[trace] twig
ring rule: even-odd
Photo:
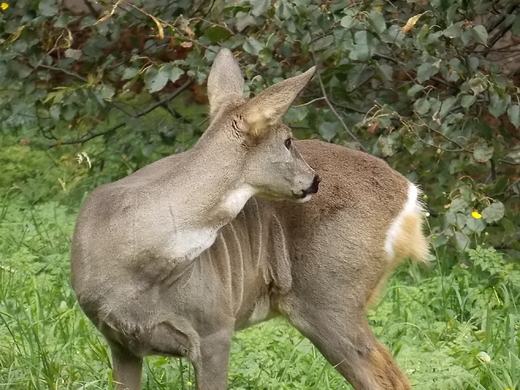
[[[44,64],[39,64],[35,67],[45,68],[46,69],[53,70],[65,73],[69,75],[77,78],[83,81],[84,82],[88,82],[88,80],[82,76],[76,73],[63,68],[59,68],[51,66],[43,65]]]
[[[392,62],[400,67],[403,72],[407,75],[410,80],[417,84],[416,78],[411,75],[408,71],[406,71],[402,63],[396,59],[392,57],[382,54],[374,54],[374,58],[378,59],[378,58],[387,60],[388,61]],[[441,78],[436,76],[431,76],[430,79],[451,88],[458,89],[457,87],[445,80]],[[391,50],[385,45],[386,49],[391,52]]]
[[[354,141],[358,143],[360,147],[364,152],[368,153],[368,151],[360,142],[357,138],[350,130],[345,123],[341,117],[337,112],[334,107],[329,100],[322,80],[319,72],[316,72],[322,93],[324,99],[332,112],[336,117],[339,121],[344,129],[350,136]],[[317,65],[316,57],[313,50],[311,50],[312,55],[314,64]]]
[[[499,160],[498,158],[498,161],[504,163],[504,164],[515,165],[520,165],[520,162],[509,161],[509,160],[504,159],[500,158]]]
[[[331,100],[333,99],[329,99],[331,103],[335,106],[339,107],[345,110],[355,112],[366,116],[367,112],[357,108],[345,105],[340,104],[334,101]]]
[[[460,144],[454,140],[447,136],[441,132],[435,129],[434,129],[426,123],[420,115],[415,111],[414,112],[417,117],[428,130],[436,133],[455,145],[459,147],[461,149],[458,151],[464,151],[468,153],[472,153],[470,150],[464,147]]]
[[[518,6],[514,4],[510,4],[507,8],[502,11],[499,17],[495,20],[491,19],[487,26],[485,26],[487,31],[491,33],[506,21],[506,16],[513,14]],[[511,26],[507,27],[508,26],[503,25],[499,30],[497,34],[493,34],[488,41],[492,42],[491,47],[507,32]],[[505,31],[501,30],[505,29]]]
[[[128,111],[124,108],[118,103],[114,102],[113,102],[110,104],[115,108],[116,108],[128,116],[131,117],[134,115]]]
[[[324,97],[320,97],[299,105],[293,106],[293,108],[297,108],[306,106],[318,101],[325,100],[325,98]]]
[[[191,79],[187,81],[174,92],[167,97],[153,104],[134,115],[131,115],[132,118],[138,118],[145,115],[166,103],[178,96],[181,93],[192,83]],[[127,122],[121,122],[106,130],[99,132],[90,134],[81,138],[74,140],[59,142],[49,145],[49,149],[50,148],[63,145],[69,145],[87,142],[94,138],[107,134],[116,130],[124,126]]]

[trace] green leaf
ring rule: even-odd
[[[473,156],[477,162],[483,163],[489,161],[492,157],[494,152],[494,148],[492,147],[485,146],[481,145],[474,149]]]
[[[342,18],[340,23],[343,28],[348,29],[352,28],[358,24],[359,22],[358,20],[349,15],[347,15]]]
[[[417,79],[419,83],[422,83],[428,80],[433,76],[439,71],[438,67],[437,67],[432,64],[428,63],[424,63],[419,66],[419,67],[417,71]]]
[[[450,111],[451,109],[454,105],[456,101],[456,97],[452,96],[450,96],[443,101],[441,107],[439,114],[439,116],[441,119],[445,118]]]
[[[55,0],[42,0],[44,1],[40,1],[38,8],[39,13],[44,16],[50,17],[56,15],[59,11],[58,6],[57,8]]]
[[[508,116],[512,124],[516,127],[520,127],[520,106],[515,104],[512,104],[508,107],[507,112]]]
[[[313,49],[316,51],[320,51],[325,49],[330,46],[334,42],[334,38],[332,35],[328,35],[317,40],[316,41],[314,44]]]
[[[372,40],[370,33],[365,30],[357,31],[354,35],[354,44],[352,49],[350,53],[351,60],[364,61],[368,60],[371,56],[371,49],[370,45]]]
[[[516,17],[515,21],[513,22],[511,30],[514,35],[520,35],[520,14],[517,14]]]
[[[209,38],[212,42],[218,42],[223,41],[230,37],[231,36],[231,32],[227,29],[218,25],[214,25],[209,27],[204,31],[204,35]]]
[[[301,121],[306,118],[309,112],[308,108],[306,107],[291,107],[285,116],[285,121],[288,123],[297,123]]]
[[[161,68],[159,72],[165,74],[169,80],[173,83],[177,81],[184,73],[184,70],[178,67],[171,63],[168,63]]]
[[[484,77],[478,76],[473,78],[472,78],[468,81],[468,85],[475,95],[477,95],[482,92],[486,90],[488,86],[488,82]]]
[[[431,106],[427,98],[419,98],[414,104],[414,108],[416,112],[420,115],[424,115],[430,111]]]
[[[446,29],[444,31],[443,35],[449,38],[456,38],[461,36],[462,32],[462,26],[464,22],[459,22],[454,24]]]
[[[457,231],[455,234],[456,244],[458,248],[461,252],[465,251],[469,246],[470,242],[470,238],[468,236],[461,232]]]
[[[337,133],[338,128],[338,124],[335,122],[324,122],[320,125],[319,130],[320,134],[325,140],[330,141]]]
[[[257,56],[259,52],[263,49],[263,44],[253,37],[249,37],[243,45],[243,49],[248,53]]]
[[[257,17],[262,15],[266,13],[270,5],[270,0],[251,0],[252,12],[251,12],[253,16]]]
[[[460,212],[464,213],[466,210],[468,206],[468,203],[464,200],[461,198],[455,198],[451,203],[449,208],[451,213],[456,213]]]
[[[443,246],[447,243],[448,239],[448,237],[444,234],[440,234],[442,235],[437,236],[432,240],[432,244],[434,248],[438,248]]]
[[[469,57],[468,61],[471,72],[475,72],[478,68],[480,64],[480,60],[478,57],[472,56],[470,57]]]
[[[122,77],[123,80],[131,79],[137,75],[139,73],[140,69],[135,67],[129,67],[124,70]]]
[[[49,111],[51,117],[56,121],[58,121],[60,118],[60,112],[61,110],[60,105],[54,104],[56,105],[51,106],[50,110]]]
[[[466,218],[466,225],[472,232],[476,232],[478,234],[482,232],[485,228],[486,227],[486,223],[481,219],[477,219],[470,216]]]
[[[468,108],[472,106],[476,101],[477,100],[477,96],[473,95],[463,95],[463,97],[461,99],[461,106],[464,108]]]
[[[415,94],[424,89],[424,86],[423,86],[419,84],[415,84],[408,90],[407,95],[412,98],[413,96],[414,98]]]
[[[478,25],[471,28],[471,33],[476,42],[486,45],[487,45],[488,35],[486,28],[482,25]]]
[[[369,14],[369,23],[373,31],[374,31],[378,34],[382,34],[386,29],[386,24],[385,19],[381,12],[377,11],[371,11]]]
[[[387,64],[380,64],[378,68],[380,74],[385,81],[392,81],[393,79],[393,67]]]
[[[500,97],[499,95],[495,93],[495,94],[491,95],[490,103],[492,104],[488,107],[489,112],[496,118],[497,118],[505,113],[511,100],[511,95],[505,95],[504,97]]]
[[[467,216],[461,213],[457,213],[456,216],[456,221],[457,227],[461,230],[463,229],[466,224]]]
[[[168,80],[168,75],[164,72],[159,72],[156,68],[152,67],[145,72],[144,79],[146,87],[150,93],[156,92],[162,89],[166,84]]]
[[[395,153],[394,144],[391,138],[389,137],[384,136],[380,136],[378,141],[381,147],[381,150],[383,157],[387,157],[391,156]]]
[[[488,223],[498,222],[498,221],[504,217],[505,213],[505,209],[504,204],[498,201],[497,201],[492,204],[484,209],[481,214],[483,219]]]
[[[66,121],[71,121],[76,115],[78,111],[78,109],[73,105],[69,104],[69,105],[64,106],[61,111],[61,113],[63,117]]]
[[[102,98],[106,100],[111,100],[113,97],[115,93],[115,88],[110,85],[104,84],[100,89],[99,91]]]

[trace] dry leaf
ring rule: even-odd
[[[414,27],[414,26],[423,14],[424,13],[421,13],[410,18],[402,29],[402,33],[405,34]]]
[[[115,10],[118,6],[123,0],[118,0],[113,6],[109,13],[97,20],[94,24],[95,25],[96,25],[108,19],[114,14]]]
[[[374,120],[372,124],[368,127],[367,131],[371,134],[375,134],[374,133],[379,123],[379,120]]]
[[[187,25],[184,29],[185,32],[191,37],[193,37],[195,34],[192,29],[188,26]]]
[[[150,15],[148,15],[152,18],[156,25],[158,29],[158,34],[157,36],[159,40],[163,40],[164,38],[164,32],[163,28],[161,24],[154,16]]]

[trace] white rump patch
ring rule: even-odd
[[[414,184],[410,183],[408,190],[408,197],[403,209],[396,218],[391,225],[388,231],[384,246],[385,250],[389,256],[391,260],[393,259],[395,254],[394,247],[396,241],[400,234],[402,230],[402,226],[405,216],[411,214],[415,213],[420,212],[421,207],[418,202],[418,198],[419,190]]]

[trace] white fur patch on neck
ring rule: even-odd
[[[420,206],[418,202],[418,196],[419,192],[417,187],[414,184],[410,183],[408,190],[408,197],[403,209],[398,215],[391,225],[388,231],[384,246],[386,252],[391,260],[393,259],[395,254],[394,247],[396,241],[402,231],[402,226],[405,216],[420,211]]]
[[[242,184],[242,185],[233,190],[232,190],[223,197],[223,201],[222,208],[226,211],[232,216],[231,220],[242,210],[246,203],[257,191],[251,186],[247,184]]]
[[[218,211],[220,217],[210,222],[206,221],[206,227],[203,221],[194,221],[197,223],[187,226],[177,226],[175,238],[171,248],[171,256],[176,259],[183,260],[192,260],[199,256],[201,253],[213,245],[217,236],[219,229],[224,225],[232,221],[243,208],[247,201],[257,192],[250,185],[242,184],[236,188],[223,194],[220,203],[214,206]],[[192,226],[201,226],[197,228]]]
[[[187,260],[191,261],[200,255],[204,251],[210,247],[214,242],[217,236],[218,228],[210,227],[211,228],[193,229],[183,229],[177,232],[177,235],[171,249],[172,251],[171,255],[174,259],[182,261]]]

